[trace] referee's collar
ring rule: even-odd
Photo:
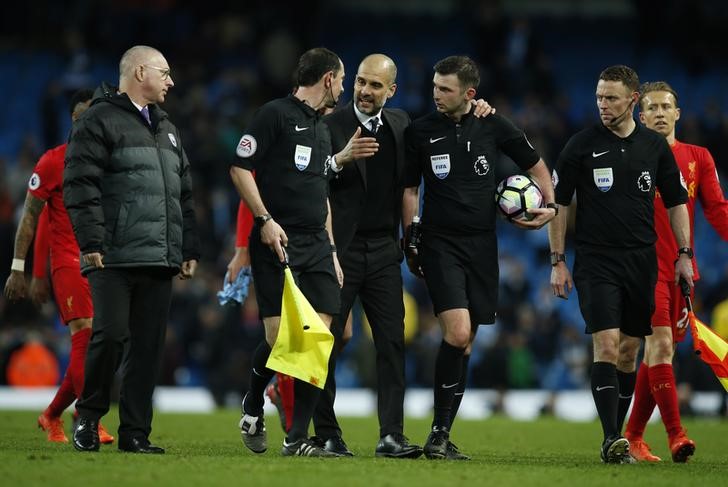
[[[605,133],[621,140],[630,140],[637,136],[643,129],[639,121],[635,120],[635,128],[630,134],[623,138],[616,134],[601,122],[598,124],[598,128]]]
[[[467,112],[462,115],[459,121],[455,121],[446,114],[441,112],[436,112],[440,115],[441,119],[446,121],[454,125],[458,124],[462,125],[468,121],[469,119],[473,117],[474,107],[472,106]]]
[[[297,98],[294,94],[290,94],[286,97],[292,101],[309,117],[314,118],[318,116],[318,112],[301,100]]]

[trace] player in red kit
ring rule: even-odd
[[[713,158],[706,148],[679,142],[675,137],[675,126],[680,117],[677,93],[664,81],[643,84],[639,100],[641,122],[646,126],[664,135],[669,143],[682,175],[683,182],[688,192],[688,207],[691,231],[691,248],[678,248],[670,228],[667,213],[658,192],[655,201],[655,227],[658,237],[656,244],[658,263],[658,279],[655,291],[655,309],[652,319],[653,334],[646,337],[643,365],[638,369],[633,409],[624,435],[630,442],[630,453],[636,460],[656,462],[660,460],[643,440],[644,428],[657,404],[668,435],[668,444],[674,462],[686,462],[695,450],[695,442],[687,437],[681,423],[672,362],[675,346],[684,339],[688,326],[687,311],[679,287],[674,284],[674,261],[681,252],[693,257],[695,203],[699,199],[707,220],[724,240],[728,240],[728,206],[721,189]],[[694,280],[699,278],[696,262],[693,258]]]
[[[12,300],[26,297],[25,260],[40,219],[42,223],[36,235],[36,251],[30,295],[38,305],[48,298],[48,286],[45,277],[45,268],[50,252],[51,276],[57,306],[63,322],[67,325],[71,333],[71,348],[69,364],[62,382],[52,402],[38,418],[38,426],[47,432],[48,441],[68,443],[60,414],[81,395],[84,379],[84,366],[86,351],[91,333],[93,310],[90,292],[86,278],[81,277],[79,259],[80,253],[63,200],[62,184],[66,143],[46,152],[39,160],[29,181],[23,213],[16,235],[13,261],[10,275],[5,286],[5,295]],[[93,93],[89,90],[81,90],[73,95],[70,106],[71,116],[74,121],[89,107]],[[102,443],[112,443],[114,439],[99,423],[99,436]],[[42,211],[48,214],[41,218]]]

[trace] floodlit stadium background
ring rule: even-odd
[[[523,1],[428,0],[416,1],[199,2],[174,0],[84,2],[76,0],[5,6],[0,23],[0,89],[6,106],[0,115],[0,281],[4,283],[9,271],[15,231],[31,169],[43,151],[65,141],[69,127],[67,96],[79,87],[93,87],[103,80],[117,82],[117,63],[124,50],[137,43],[158,47],[169,60],[176,85],[164,106],[180,129],[193,167],[199,225],[205,238],[203,262],[194,281],[176,283],[161,379],[162,396],[187,392],[173,403],[237,406],[247,386],[250,354],[262,335],[253,295],[242,308],[221,308],[214,299],[234,246],[235,214],[238,199],[227,174],[235,146],[253,111],[261,104],[290,91],[293,66],[301,51],[322,44],[340,54],[347,70],[343,103],[349,99],[358,61],[369,52],[386,52],[399,66],[397,95],[389,102],[416,117],[432,110],[430,82],[432,64],[446,55],[464,53],[478,60],[484,72],[479,94],[522,127],[547,162],[553,163],[568,137],[587,124],[597,122],[593,92],[599,71],[610,64],[627,64],[637,69],[643,81],[666,80],[679,92],[682,111],[677,138],[709,147],[724,181],[728,181],[728,73],[726,48],[720,36],[728,14],[721,1],[663,2],[616,0],[527,2]],[[501,409],[518,416],[512,405],[530,402],[537,411],[560,413],[561,398],[582,397],[583,407],[592,407],[585,387],[591,355],[575,295],[565,302],[551,297],[546,231],[526,233],[503,223],[499,229],[501,264],[500,310],[497,326],[481,328],[473,354],[469,387],[487,391],[466,395],[462,414],[485,415]],[[428,390],[440,335],[422,284],[406,275],[408,322],[407,381],[409,414],[430,406]],[[5,370],[10,354],[29,341],[40,340],[57,356],[61,372],[68,361],[69,337],[50,304],[37,311],[28,303],[11,304],[0,296],[0,383],[6,383]],[[699,317],[725,333],[728,328],[728,247],[698,215],[695,246],[703,277],[697,288]],[[375,387],[374,351],[365,326],[357,315],[354,338],[339,362],[337,380],[342,393],[338,406],[346,411],[347,398],[374,407],[369,389]],[[675,357],[684,413],[716,414],[722,407],[721,389],[708,369],[694,358],[687,342]],[[12,390],[1,389],[0,408],[25,398],[22,407],[39,408],[45,401]],[[515,171],[505,162],[498,175],[504,177]]]

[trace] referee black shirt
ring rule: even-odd
[[[292,95],[265,103],[256,113],[246,132],[241,138],[236,151],[238,158],[232,163],[244,169],[256,171],[255,179],[262,199],[267,209],[273,217],[284,229],[307,233],[317,232],[324,229],[327,212],[328,180],[329,159],[331,154],[331,136],[328,128],[316,111]]]
[[[425,182],[424,203],[422,223],[428,229],[445,233],[469,234],[495,230],[495,202],[494,195],[496,186],[494,164],[499,160],[499,152],[505,153],[524,170],[531,168],[541,159],[521,131],[509,120],[497,114],[482,118],[473,117],[472,113],[465,114],[458,123],[437,111],[413,121],[405,133],[407,169],[405,179],[405,187],[418,187],[423,176]]]
[[[619,137],[601,123],[573,135],[559,156],[554,174],[556,202],[563,206],[569,205],[575,190],[577,198],[576,226],[575,239],[577,244],[627,248],[648,246],[654,244],[657,237],[654,228],[654,199],[657,186],[667,208],[687,202],[687,195],[681,175],[671,150],[664,136],[637,123],[635,130],[625,138]]]

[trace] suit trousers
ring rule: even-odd
[[[88,277],[94,307],[93,330],[86,356],[84,389],[76,406],[81,416],[98,419],[108,412],[110,405],[110,396],[115,374],[121,363],[120,413],[119,441],[135,438],[148,438],[151,432],[152,411],[152,397],[160,368],[172,290],[171,269],[161,268],[106,268],[89,272]]]
[[[376,361],[378,384],[378,415],[380,427],[380,436],[403,432],[403,405],[405,388],[404,365],[404,311],[401,269],[402,253],[394,237],[365,238],[357,235],[339,259],[344,275],[344,285],[341,292],[341,311],[334,321],[335,330],[334,335],[339,338],[355,300],[358,295],[369,322],[376,351]],[[323,438],[342,435],[334,411],[336,389],[334,373],[336,358],[332,352],[327,381],[313,418],[316,434]]]

